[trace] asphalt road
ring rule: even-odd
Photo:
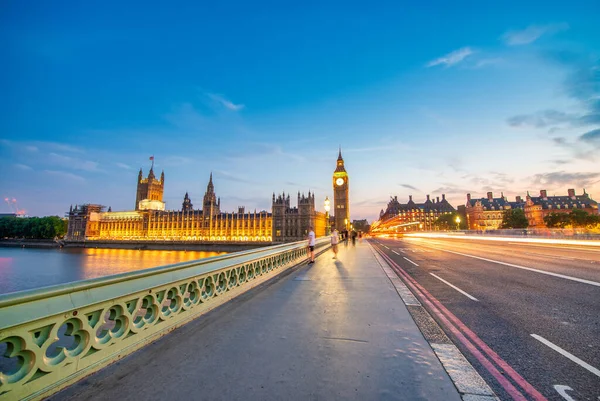
[[[399,276],[404,271],[423,288],[422,294],[430,293],[429,302],[421,301],[474,366],[503,400],[516,398],[497,377],[506,379],[528,399],[571,400],[600,400],[600,248],[566,245],[517,243],[509,241],[491,241],[445,238],[404,238],[399,239],[381,238],[370,239],[372,244],[397,264]],[[481,352],[496,370],[496,374],[465,342],[464,337],[480,351],[488,346],[491,351]],[[449,329],[447,322],[451,313],[458,319],[451,322],[456,330]],[[450,313],[445,315],[441,312],[445,307]],[[443,306],[435,307],[435,299]],[[473,337],[464,334],[473,331]]]

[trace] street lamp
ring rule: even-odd
[[[329,235],[330,233],[329,210],[330,212],[330,201],[326,195],[326,197],[324,201],[324,205],[326,220],[326,235]]]
[[[460,216],[457,216],[455,220],[457,224],[457,230],[459,230],[460,226],[460,220],[461,222]]]

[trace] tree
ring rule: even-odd
[[[460,217],[460,228],[462,229],[466,228],[466,219],[462,217],[461,218],[458,213],[447,213],[440,216],[433,224],[437,229],[442,230],[456,230],[457,226],[456,217]]]
[[[527,228],[529,225],[528,221],[526,217],[523,209],[517,208],[515,209],[509,209],[505,210],[500,228],[504,229],[517,228]]]
[[[564,228],[570,225],[571,223],[570,215],[565,213],[560,213],[552,212],[544,217],[544,221],[545,225],[549,228]]]

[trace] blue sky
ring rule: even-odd
[[[271,193],[315,192],[318,206],[332,193],[331,178],[340,145],[350,175],[351,218],[375,220],[391,196],[419,201],[444,194],[455,207],[465,202],[467,193],[483,198],[488,191],[512,197],[545,189],[551,194],[564,195],[570,187],[600,200],[600,2],[594,0],[563,2],[430,2],[366,4],[306,2],[297,4],[230,2],[211,6],[206,2],[169,2],[157,7],[146,2],[1,2],[0,17],[0,196],[12,199],[30,215],[62,215],[71,204],[100,203],[121,211],[134,207],[137,171],[149,169],[149,156],[154,155],[158,171],[165,169],[167,209],[180,209],[185,191],[199,206],[211,172],[224,210],[270,210]],[[11,211],[3,202],[0,212]]]

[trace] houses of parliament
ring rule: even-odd
[[[164,170],[157,179],[152,163],[148,176],[144,178],[141,168],[138,175],[135,208],[130,211],[114,211],[98,204],[74,205],[67,214],[68,220],[67,241],[75,242],[92,241],[188,241],[200,243],[242,242],[271,244],[297,241],[306,239],[309,227],[313,227],[317,237],[325,235],[329,224],[329,216],[317,210],[315,206],[315,194],[309,191],[307,195],[297,192],[297,206],[291,207],[291,194],[272,195],[272,211],[246,211],[244,207],[239,207],[237,211],[225,212],[221,210],[221,200],[216,194],[211,172],[200,208],[195,208],[188,194],[184,195],[180,210],[166,210],[163,200],[165,185],[165,177]],[[340,150],[333,177],[335,223],[349,222],[348,178]]]

